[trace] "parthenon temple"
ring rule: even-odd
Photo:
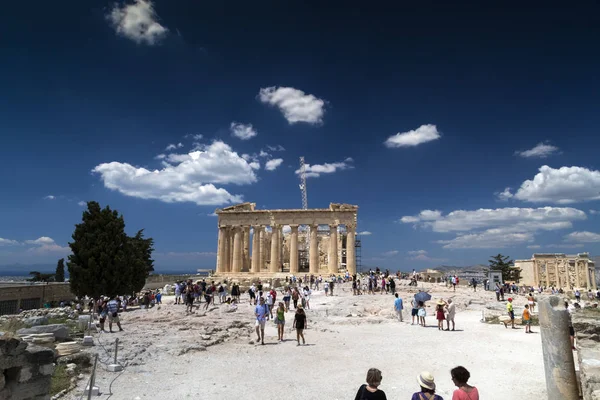
[[[214,211],[218,217],[218,243],[216,275],[224,275],[244,273],[253,274],[273,274],[284,272],[294,274],[302,272],[313,274],[336,274],[347,271],[351,274],[356,274],[356,227],[358,206],[332,203],[327,209],[300,209],[256,210],[255,203],[243,203]]]
[[[589,258],[588,253],[581,253],[574,255],[568,255],[561,253],[537,253],[527,260],[515,260],[515,267],[521,269],[521,282],[526,285],[551,287],[567,289],[578,288],[583,288],[596,290],[597,286],[596,281],[595,262]]]

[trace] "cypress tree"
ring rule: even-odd
[[[64,258],[60,258],[58,262],[56,269],[55,276],[54,278],[56,282],[64,282],[65,280],[65,273]]]

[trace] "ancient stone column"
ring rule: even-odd
[[[230,231],[229,227],[225,227],[224,232],[224,239],[222,249],[222,263],[221,261],[222,268],[222,272],[230,272],[230,259],[229,255],[230,241]]]
[[[260,250],[259,255],[259,272],[261,272],[265,268],[266,255],[266,251],[265,240],[266,242],[264,227],[260,225],[259,230],[259,246]]]
[[[272,273],[278,272],[279,264],[279,227],[276,225],[272,225],[271,246],[271,253],[270,266],[269,271]]]
[[[233,226],[229,228],[229,233],[228,237],[229,251],[228,250],[229,255],[228,257],[229,263],[229,267],[228,272],[232,272],[233,266],[233,262],[234,256],[233,258],[234,246],[234,242],[235,226],[234,228]]]
[[[559,296],[551,296],[540,300],[539,305],[539,317],[545,372],[548,400],[579,400],[579,389],[575,371],[574,360],[569,337],[569,323],[570,315]]]
[[[356,266],[355,243],[355,226],[351,225],[347,225],[346,251],[346,268],[350,275],[356,274]]]
[[[320,266],[319,263],[318,235],[317,230],[319,225],[310,225],[310,233],[309,256],[309,272],[312,274],[318,274]]]
[[[260,233],[261,229],[260,226],[254,226],[253,231],[252,246],[251,273],[256,273],[260,272],[260,267],[259,265],[261,256],[260,255]]]
[[[556,285],[556,289],[560,288],[560,282],[559,273],[558,260],[556,260],[555,263],[555,273]]]
[[[593,270],[592,268],[592,287],[595,292],[597,289],[597,285],[596,276],[595,265]]]
[[[249,271],[251,266],[250,265],[250,226],[246,226],[248,227],[244,227],[244,254],[243,271]]]
[[[331,274],[337,274],[339,269],[338,264],[338,234],[337,230],[338,226],[337,224],[332,224],[328,227],[330,227],[330,233],[328,261],[328,272]]]
[[[226,240],[226,227],[219,227],[218,240],[217,260],[216,271],[218,273],[224,272],[224,264]]]
[[[549,288],[550,286],[549,269],[548,262],[545,263],[546,287]]]
[[[232,272],[239,273],[241,270],[243,262],[242,235],[242,230],[239,226],[234,229],[234,244],[233,259]]]
[[[578,261],[575,261],[575,282],[574,284],[576,288],[580,287],[580,281],[579,276],[580,272],[579,269],[579,265]]]
[[[538,262],[534,260],[533,263],[533,284],[534,286],[538,286],[540,281],[539,270]]]
[[[591,289],[592,287],[590,277],[590,271],[589,264],[587,263],[583,263],[585,264],[586,280],[587,285],[587,289]]]
[[[298,243],[298,225],[291,225],[290,242],[290,274],[297,274],[299,271],[299,266]]]

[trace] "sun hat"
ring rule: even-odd
[[[300,303],[297,307],[299,309],[303,309],[303,307]]]
[[[431,374],[431,373],[427,371],[422,371],[421,374],[417,376],[417,380],[420,386],[426,389],[432,390],[436,390],[435,389],[436,386],[434,382],[434,378]]]
[[[512,298],[508,298],[508,301],[512,301],[513,299]]]
[[[437,301],[438,306],[439,305],[442,305],[447,304],[441,299]]]

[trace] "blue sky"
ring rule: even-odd
[[[0,264],[54,263],[68,252],[68,242],[83,209],[79,202],[94,200],[123,212],[130,234],[142,228],[156,241],[156,270],[214,267],[217,235],[215,209],[241,200],[255,202],[259,208],[301,208],[297,159],[303,155],[309,165],[308,207],[320,208],[334,202],[358,204],[363,246],[363,264],[407,270],[445,264],[468,265],[486,262],[489,255],[501,252],[515,258],[527,258],[534,252],[600,252],[600,175],[598,159],[600,111],[600,57],[596,49],[600,39],[600,6],[586,1],[568,7],[559,2],[544,2],[544,7],[482,4],[332,3],[327,4],[168,1],[139,2],[75,1],[6,4],[0,19],[1,62],[0,70],[0,156],[4,163],[0,181]]]

